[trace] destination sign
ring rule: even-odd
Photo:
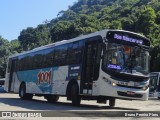
[[[147,40],[147,38],[140,35],[125,31],[109,31],[106,36],[108,41],[111,42],[117,43],[120,44],[124,44],[137,45],[141,45],[150,46],[150,42],[148,38]]]
[[[114,38],[118,40],[122,40],[134,43],[141,44],[142,46],[143,42],[143,41],[138,39],[132,38],[127,36],[116,34],[114,34]]]
[[[121,68],[121,67],[117,65],[109,64],[108,67],[109,68],[120,70]]]

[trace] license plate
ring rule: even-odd
[[[127,91],[127,95],[135,95],[135,93],[130,91]]]
[[[123,85],[129,86],[128,85],[128,83],[126,82],[118,81],[118,84]]]

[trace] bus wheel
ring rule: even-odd
[[[73,84],[71,90],[71,97],[72,105],[76,106],[80,105],[81,99],[78,93],[78,86],[75,84]]]
[[[25,84],[23,83],[22,83],[19,90],[19,95],[21,99],[27,99],[26,88]]]
[[[109,105],[110,107],[114,107],[115,105],[115,100],[116,102],[115,98],[111,98],[109,101]]]
[[[27,93],[26,95],[26,99],[31,100],[33,98],[33,94],[31,94]]]
[[[55,95],[48,95],[44,97],[46,98],[48,102],[53,103],[57,102],[59,100],[59,96]]]

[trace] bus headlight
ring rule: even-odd
[[[148,89],[148,86],[145,86],[141,89],[146,90]]]
[[[113,86],[117,86],[117,84],[113,82],[112,85]]]
[[[111,84],[112,86],[116,86],[118,85],[114,82],[113,82],[107,78],[103,77],[102,78],[103,80],[109,84]]]

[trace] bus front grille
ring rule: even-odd
[[[143,89],[143,87],[130,86],[123,85],[117,84],[117,86],[128,88],[141,89]]]
[[[125,92],[117,91],[118,95],[123,96],[129,97],[142,98],[143,95],[139,94],[127,94],[127,92]]]

